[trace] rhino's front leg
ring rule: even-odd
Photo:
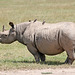
[[[28,44],[27,47],[30,52],[35,58],[36,62],[39,63],[40,61],[40,56],[37,49],[36,48],[31,45],[33,44]]]

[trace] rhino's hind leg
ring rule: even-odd
[[[75,59],[75,50],[68,50],[70,51],[66,51],[68,56],[65,62],[67,64],[72,64]]]
[[[72,64],[74,60],[75,59],[70,59],[68,56],[65,62],[65,64]]]

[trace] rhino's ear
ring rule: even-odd
[[[9,24],[13,29],[14,27],[14,26],[13,22],[9,22]]]

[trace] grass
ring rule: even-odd
[[[52,74],[52,72],[42,72],[41,74],[45,75],[44,74],[46,75],[49,74]]]
[[[5,25],[6,29],[8,29],[11,27],[8,25],[9,21],[11,21],[15,23],[15,24],[23,22],[30,20],[33,20],[37,18],[37,19],[41,21],[45,20],[47,22],[51,23],[64,21],[68,21],[75,22],[75,1],[73,0],[0,0],[0,30],[2,30],[2,25]],[[4,44],[0,44],[0,70],[15,69],[35,69],[48,68],[53,67],[51,68],[60,67],[68,67],[70,66],[66,65],[61,64],[65,61],[66,57],[67,57],[65,52],[61,54],[54,56],[46,56],[46,62],[44,63],[41,62],[40,64],[36,64],[34,58],[29,52],[26,47],[26,46],[23,45],[17,42],[15,42],[9,45]],[[72,66],[70,67],[75,67],[75,61]]]

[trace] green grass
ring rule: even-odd
[[[73,0],[0,0],[0,30],[2,30],[2,25],[5,25],[6,29],[8,29],[11,27],[8,25],[9,21],[11,21],[15,23],[15,24],[23,22],[30,20],[33,20],[37,18],[37,19],[41,21],[45,20],[47,22],[52,23],[64,21],[68,21],[75,22],[75,1]],[[46,62],[44,63],[41,62],[40,64],[36,64],[34,58],[29,52],[26,47],[26,46],[23,45],[17,42],[15,42],[9,45],[4,44],[0,44],[0,67],[1,71],[3,69],[7,70],[8,69],[36,69],[46,68],[53,67],[51,68],[58,67],[68,67],[70,66],[66,65],[61,64],[65,61],[66,57],[67,57],[65,52],[61,54],[54,56],[46,56]],[[75,61],[72,66],[70,67],[75,67]]]
[[[45,75],[44,74],[46,75],[49,74],[52,74],[52,72],[42,72],[41,74]]]

